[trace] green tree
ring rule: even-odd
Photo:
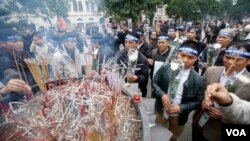
[[[125,19],[131,18],[132,19],[134,23],[138,22],[140,19],[143,8],[143,4],[144,0],[106,0],[106,9],[107,15],[113,16],[119,19],[115,19],[118,21],[123,20],[127,20]]]
[[[250,0],[238,0],[236,4],[234,5],[232,5],[232,7],[230,11],[228,11],[228,15],[230,18],[239,20],[245,17],[250,16]]]
[[[233,0],[220,0],[220,12],[218,14],[219,17],[228,17],[229,14],[232,9],[233,6],[232,3]]]
[[[207,15],[214,16],[219,15],[220,11],[221,13],[220,8],[220,2],[217,0],[196,0],[196,4],[197,4],[200,10],[201,15],[201,19],[202,17],[203,19],[206,18]]]
[[[59,17],[67,17],[68,10],[69,8],[67,2],[68,4],[68,0],[3,0],[3,7],[6,7],[3,9],[5,9],[11,13],[13,13],[17,14],[20,19],[25,19],[27,22],[28,18],[28,14],[32,14],[40,17],[44,19],[44,20],[48,20],[52,26],[51,20],[50,19],[56,16]]]
[[[167,7],[167,14],[171,17],[175,18],[176,19],[181,18],[186,21],[192,20],[196,20],[201,18],[201,16],[200,9],[195,0],[184,0],[186,1],[180,0],[171,0],[168,6]]]

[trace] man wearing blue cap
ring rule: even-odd
[[[165,34],[163,34],[163,33],[159,35],[157,39],[157,48],[156,48],[152,50],[148,59],[149,66],[151,69],[150,73],[150,77],[152,80],[154,69],[154,65],[155,61],[164,62],[165,62],[167,58],[169,55],[170,49],[168,41],[169,41],[169,37]]]
[[[229,92],[231,92],[238,96],[239,98],[248,101],[250,101],[250,94],[249,96],[250,86],[249,88],[250,83],[248,82],[250,78],[250,73],[246,70],[246,66],[250,63],[250,45],[247,43],[240,43],[232,46],[228,48],[225,52],[225,54],[223,60],[224,66],[222,66],[216,67],[218,66],[209,67],[206,71],[204,75],[204,77],[206,81],[206,85],[209,85],[215,83],[219,83],[223,85],[227,88]],[[206,139],[214,141],[221,141],[221,123],[222,125],[221,119],[223,115],[218,106],[211,101],[206,99],[204,99],[202,105],[203,108],[207,110],[208,116],[209,114],[208,120],[204,126],[203,127],[203,133]]]
[[[15,88],[10,88],[10,91],[7,91],[4,96],[4,102],[9,103],[7,102],[23,100],[24,96],[23,94],[27,93],[31,94],[33,90],[33,92],[39,91],[37,87],[33,87],[31,91],[31,87],[36,85],[36,83],[24,60],[24,58],[29,56],[29,54],[28,53],[24,51],[24,46],[23,41],[20,35],[16,31],[9,29],[2,29],[0,33],[1,33],[0,38],[1,38],[0,51],[0,79],[3,83],[6,87],[7,86],[14,83]],[[17,80],[18,81],[13,81],[13,79]]]
[[[168,36],[170,40],[170,41],[174,41],[174,40],[176,37],[176,33],[174,28],[170,28],[169,30],[168,28]]]
[[[148,66],[147,59],[142,53],[138,51],[138,45],[140,36],[137,33],[133,32],[128,32],[125,39],[125,48],[117,53],[115,59],[116,57],[116,62],[120,65],[126,65],[123,67],[127,67],[130,66],[131,68],[131,64],[135,64],[135,71],[130,73],[126,76],[126,80],[129,82],[137,82],[139,83],[139,87],[142,93],[142,97],[146,97],[147,93],[148,73]],[[130,70],[126,70],[128,74],[128,71],[132,71]]]
[[[178,55],[184,64],[184,68],[180,68],[180,70],[177,76],[179,81],[175,88],[172,88],[176,91],[171,94],[168,93],[168,90],[172,81],[175,81],[170,79],[174,70],[172,67],[172,65],[167,63],[163,65],[155,75],[153,79],[153,83],[154,93],[156,96],[155,108],[157,113],[156,122],[165,125],[169,122],[169,129],[173,134],[170,141],[176,141],[181,134],[183,130],[184,125],[187,121],[189,113],[193,110],[199,109],[204,93],[203,82],[203,78],[197,73],[193,69],[194,64],[198,58],[200,50],[199,46],[196,42],[192,41],[185,41],[180,47],[178,51]],[[163,114],[165,111],[169,116],[167,120]],[[170,95],[175,95],[171,100]]]
[[[76,46],[76,34],[72,33],[66,33],[61,44],[60,45],[58,49],[55,53],[52,58],[52,62],[53,68],[55,72],[57,79],[58,80],[62,79],[77,78],[81,76],[82,74],[82,67],[81,65],[79,51]]]
[[[222,49],[217,58],[217,60],[216,60],[214,65],[217,66],[223,66],[223,59],[225,52],[226,49],[227,51],[228,47],[231,47],[229,46],[233,45],[233,40],[235,36],[235,31],[232,29],[222,29],[219,33],[219,34],[216,40],[217,42],[217,43],[221,44],[221,49]]]
[[[217,57],[214,63],[214,66],[223,66],[223,59],[225,52],[230,46],[234,44],[233,41],[235,33],[233,29],[222,29],[219,33],[219,34],[216,40],[216,43],[221,45],[219,53],[216,57]],[[207,61],[207,57],[208,47],[212,47],[211,46],[207,46],[203,51],[200,57],[199,63],[200,67],[204,71],[208,68]]]

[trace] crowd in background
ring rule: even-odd
[[[201,117],[205,114],[211,115],[208,121],[202,129],[198,122],[193,122],[193,130],[198,132],[193,133],[193,140],[220,140],[219,130],[223,115],[218,105],[213,103],[212,99],[206,100],[205,87],[214,83],[220,83],[227,87],[229,82],[231,84],[237,83],[236,89],[233,93],[243,100],[250,101],[249,88],[236,80],[238,75],[243,74],[248,80],[250,77],[250,56],[249,39],[247,36],[250,32],[250,21],[237,21],[227,22],[221,19],[217,21],[213,20],[206,20],[203,22],[178,22],[170,21],[158,24],[154,27],[150,27],[146,24],[135,26],[130,30],[127,23],[118,24],[110,23],[103,25],[94,24],[78,25],[74,28],[53,30],[42,27],[37,29],[32,25],[27,24],[24,29],[14,29],[4,28],[0,29],[0,65],[1,99],[2,103],[6,104],[11,101],[22,101],[24,97],[23,93],[35,93],[41,90],[38,85],[27,63],[27,59],[33,59],[37,65],[47,64],[49,75],[46,82],[72,78],[78,78],[88,74],[90,70],[94,70],[99,73],[106,69],[104,64],[110,60],[114,60],[117,64],[127,69],[120,70],[122,74],[126,76],[126,82],[137,82],[144,98],[149,92],[156,100],[157,122],[164,124],[167,120],[170,124],[169,128],[173,133],[171,140],[176,140],[180,135],[187,120],[188,114],[194,110],[198,111],[194,116],[194,120]],[[187,67],[181,72],[181,85],[179,84],[176,92],[179,97],[175,98],[177,106],[171,107],[169,101],[169,97],[167,93],[171,83],[168,74],[171,73],[170,66],[171,60],[175,54],[179,54]],[[208,58],[207,53],[215,43],[220,44],[220,51],[217,55],[212,65],[207,62]],[[167,62],[159,70],[155,75],[154,72],[156,62]],[[134,56],[136,63],[135,70],[130,71],[128,68],[132,66]],[[170,118],[164,119],[164,108],[166,108]],[[148,89],[148,81],[152,84],[152,89]],[[203,108],[207,112],[201,112]]]

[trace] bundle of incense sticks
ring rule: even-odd
[[[46,89],[46,81],[48,78],[48,73],[47,64],[46,66],[43,62],[41,65],[41,69],[37,64],[35,59],[25,59],[25,61],[32,75],[41,91],[45,91]]]
[[[87,78],[77,82],[71,81],[64,85],[42,92],[26,103],[20,102],[14,102],[10,103],[10,111],[6,117],[8,117],[5,124],[0,125],[0,140],[4,139],[13,140],[42,140],[46,139],[57,140],[89,140],[96,141],[100,140],[104,141],[117,140],[141,140],[142,135],[141,128],[141,122],[135,108],[132,105],[131,98],[126,96],[121,93],[121,86],[116,83],[119,78],[121,83],[123,81],[114,70],[110,72],[108,72],[109,76],[109,85],[106,84],[99,81],[94,81],[94,78]]]

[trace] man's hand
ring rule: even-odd
[[[1,93],[6,94],[11,92],[24,93],[28,94],[32,93],[31,88],[30,86],[26,84],[23,80],[16,79],[13,79],[9,80],[9,81],[6,86],[1,89]]]
[[[171,107],[172,106],[170,100],[169,101],[169,96],[165,94],[161,97],[161,98],[163,105],[166,110],[169,110]]]
[[[173,105],[168,111],[167,109],[167,113],[170,114],[177,114],[181,113],[181,109],[179,105]]]
[[[222,117],[222,113],[219,109],[212,107],[208,110],[209,115],[214,118],[217,119],[221,119]]]
[[[209,109],[213,106],[213,102],[208,98],[206,96],[202,103],[202,108],[205,109]]]
[[[138,76],[130,74],[128,75],[127,76],[127,80],[130,82],[134,82],[138,80]]]
[[[231,104],[232,103],[232,99],[227,90],[222,84],[214,83],[214,84],[207,86],[207,91],[206,89],[205,96],[206,98],[216,102],[220,105],[223,106],[227,106]]]

